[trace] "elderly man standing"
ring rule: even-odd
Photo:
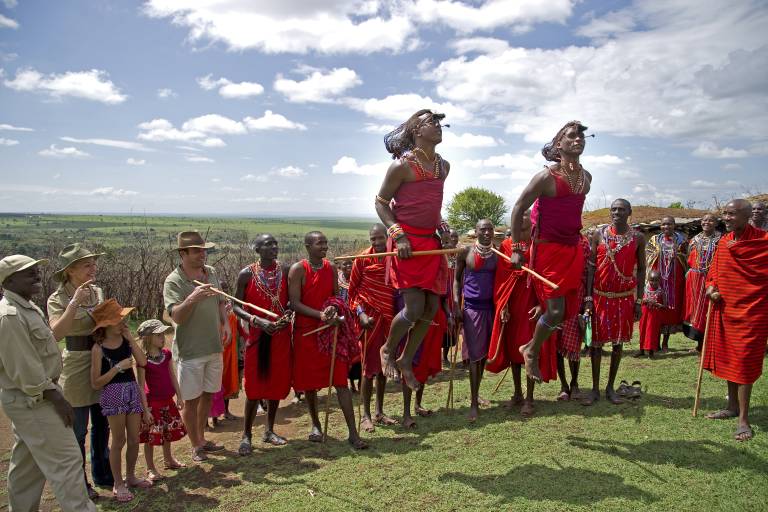
[[[185,402],[182,417],[188,432],[193,451],[192,461],[201,462],[207,459],[206,452],[221,451],[224,447],[204,439],[204,433],[213,394],[221,390],[223,369],[222,346],[231,342],[231,335],[226,308],[226,300],[210,289],[221,288],[213,267],[205,265],[207,250],[214,247],[214,243],[206,243],[197,230],[178,233],[178,250],[182,263],[166,278],[163,291],[165,308],[176,326],[175,340],[178,348],[178,377],[182,398]],[[198,287],[193,281],[206,283]]]
[[[40,308],[31,301],[31,297],[43,291],[38,265],[45,262],[21,255],[13,255],[0,260],[0,279],[5,295],[0,303],[0,396],[4,412],[11,420],[15,441],[12,451],[8,475],[9,511],[38,511],[44,486],[47,480],[63,511],[96,511],[95,505],[89,498],[82,472],[82,456],[72,426],[75,413],[57,383],[62,370],[62,360],[53,334]]]
[[[748,441],[754,436],[748,418],[748,411],[752,385],[761,376],[768,332],[768,233],[749,224],[752,208],[748,200],[738,199],[730,202],[725,206],[723,217],[728,233],[721,237],[707,276],[707,294],[713,302],[702,365],[716,376],[727,381],[728,389],[728,408],[707,415],[708,419],[737,418],[737,427],[734,437],[736,441]]]
[[[749,223],[756,228],[764,230],[768,230],[768,211],[766,211],[766,203],[762,201],[758,201],[753,203],[752,204],[752,214]]]

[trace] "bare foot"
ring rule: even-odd
[[[559,401],[569,401],[570,399],[570,395],[569,391],[565,388],[561,388],[561,390],[557,397],[558,402]]]
[[[525,364],[524,364],[527,377],[540,384],[542,381],[538,365],[538,354],[535,354],[532,348],[533,341],[532,340],[519,348],[519,352],[523,356]]]
[[[420,406],[415,406],[415,411],[418,416],[424,417],[428,417],[432,415],[433,411],[422,407]]]
[[[152,487],[153,484],[151,480],[144,479],[140,479],[134,476],[135,477],[130,477],[126,479],[126,484],[129,488],[133,487],[138,488],[147,488]]]
[[[361,430],[368,433],[372,433],[375,431],[375,427],[370,417],[366,416],[362,418],[360,425]]]
[[[174,470],[184,468],[186,467],[186,464],[180,462],[174,458],[172,458],[172,459],[164,461],[164,469],[169,470]]]
[[[402,424],[403,428],[408,429],[412,429],[416,428],[416,423],[411,416],[405,416],[407,417],[403,417]]]
[[[739,424],[734,435],[734,440],[741,442],[748,441],[752,439],[754,435],[750,425],[746,424]]]
[[[524,400],[521,410],[521,415],[525,418],[530,418],[534,413],[534,406],[532,401],[528,400]]]
[[[469,422],[475,422],[477,419],[479,413],[478,408],[477,406],[472,406],[471,405],[470,410],[468,417]]]
[[[348,439],[348,443],[356,450],[363,450],[368,448],[368,445],[359,437],[351,437]]]
[[[488,400],[481,397],[478,398],[478,403],[480,407],[489,407],[491,404],[492,403]]]
[[[148,469],[146,479],[153,483],[157,481],[163,480],[165,477],[155,468],[150,468],[152,469]]]
[[[381,364],[382,370],[385,376],[389,379],[395,379],[398,375],[398,370],[396,365],[386,344],[381,347],[380,352]]]
[[[406,384],[411,390],[416,391],[420,388],[421,384],[416,378],[412,368],[412,363],[403,363],[402,358],[396,362],[397,367],[400,371],[401,377]]]
[[[380,413],[375,415],[374,420],[376,424],[386,425],[388,426],[397,424],[397,420],[393,419],[394,418],[389,417],[382,413]]]

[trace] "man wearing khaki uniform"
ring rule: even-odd
[[[178,377],[181,394],[185,404],[181,414],[188,432],[193,451],[192,455],[193,461],[200,462],[206,459],[206,452],[220,451],[225,447],[204,440],[204,430],[213,394],[221,390],[223,369],[222,346],[231,342],[231,335],[225,308],[226,300],[212,291],[210,287],[221,288],[213,267],[205,265],[207,250],[213,248],[214,244],[205,242],[197,230],[178,233],[178,250],[182,263],[166,278],[163,291],[165,308],[176,326],[175,337],[178,362]],[[193,281],[206,283],[198,287]]]
[[[62,369],[62,360],[54,336],[38,306],[30,298],[42,290],[38,264],[46,261],[14,254],[0,260],[0,282],[4,290],[4,296],[0,303],[0,399],[4,412],[11,420],[15,439],[8,472],[9,511],[16,512],[38,511],[44,484],[48,481],[62,509],[66,512],[96,511],[95,506],[88,496],[81,468],[82,457],[72,428],[73,410],[62,394],[57,382]]]

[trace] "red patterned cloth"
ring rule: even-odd
[[[175,442],[182,438],[186,435],[186,430],[178,411],[176,404],[172,398],[148,401],[153,421],[151,425],[142,424],[140,435],[140,443],[148,443],[153,446],[161,446],[166,442]]]
[[[657,305],[653,305],[643,304],[639,328],[639,341],[641,350],[656,351],[660,350],[660,340],[664,308],[664,295],[661,289],[651,290],[647,284],[643,294],[646,301],[654,301]]]
[[[320,351],[317,333],[307,336],[303,335],[323,325],[319,319],[302,315],[296,313],[294,327],[294,345],[293,386],[295,390],[301,392],[321,389],[328,386],[329,382],[331,362],[330,354]],[[305,276],[301,297],[302,303],[316,310],[322,310],[324,304],[334,293],[334,280],[333,269],[328,261],[324,260],[322,269],[315,271],[307,260],[302,260]],[[332,380],[333,385],[339,387],[347,387],[348,363],[337,358],[335,362]],[[331,334],[333,329],[327,329]]]
[[[445,313],[442,308],[439,308],[433,320],[431,325],[424,338],[414,361],[413,371],[416,378],[422,385],[430,378],[440,373],[442,369],[442,363],[441,359],[443,338],[447,330],[447,318]]]
[[[364,337],[367,336],[367,345],[364,360],[363,375],[367,378],[371,378],[381,373],[380,347],[385,343],[394,314],[394,289],[386,283],[385,264],[382,258],[362,258],[354,260],[349,283],[349,294],[350,306],[354,312],[361,307],[366,315],[374,321],[374,329],[360,333],[361,349],[365,343]],[[374,249],[368,248],[364,254],[371,254]]]
[[[716,250],[717,244],[721,235],[717,232],[711,237],[705,237],[700,233],[689,242],[689,255],[688,260],[689,270],[686,275],[686,293],[684,321],[696,331],[693,336],[700,340],[703,335],[706,321],[706,312],[709,302],[706,296],[706,282],[708,270]]]
[[[557,341],[557,349],[559,355],[567,357],[570,361],[579,361],[581,347],[583,343],[583,336],[579,316],[580,311],[576,310],[571,312],[570,316],[566,317],[562,324],[560,329],[555,333]],[[590,256],[591,250],[590,242],[586,237],[582,235],[580,241],[580,246],[584,255],[584,267],[582,271],[582,278],[577,294],[577,301],[582,304],[585,294],[587,275],[587,262]]]
[[[713,305],[704,358],[704,367],[720,378],[739,384],[752,384],[758,379],[762,372],[768,334],[768,232],[747,225],[739,239],[735,241],[733,231],[721,237],[711,265],[706,285],[716,286],[723,299]]]
[[[338,297],[329,297],[319,310],[323,310],[331,306],[335,307],[337,311],[337,315],[345,318],[338,327],[332,327],[318,333],[317,338],[318,346],[320,351],[330,356],[333,351],[334,333],[338,328],[338,334],[336,344],[336,361],[340,361],[349,363],[354,361],[360,357],[360,347],[358,341],[358,332],[354,314],[344,300]]]
[[[637,280],[636,276],[637,260],[637,232],[632,229],[626,234],[627,239],[617,235],[612,225],[602,229],[596,255],[596,266],[593,287],[593,294],[595,314],[593,336],[593,345],[600,346],[605,344],[630,343],[633,334]],[[621,297],[607,297],[601,293],[626,295]]]

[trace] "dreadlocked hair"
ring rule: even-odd
[[[407,152],[412,150],[415,146],[415,140],[414,133],[424,120],[421,118],[426,114],[432,114],[432,111],[428,109],[421,109],[415,113],[406,121],[384,136],[384,142],[387,152],[391,154],[393,159],[401,158]]]
[[[579,120],[573,120],[564,125],[557,133],[553,139],[542,148],[542,154],[547,161],[558,162],[562,161],[559,149],[557,148],[557,144],[564,135],[567,130],[571,127],[576,127],[582,133],[587,130],[587,126],[584,126]]]

